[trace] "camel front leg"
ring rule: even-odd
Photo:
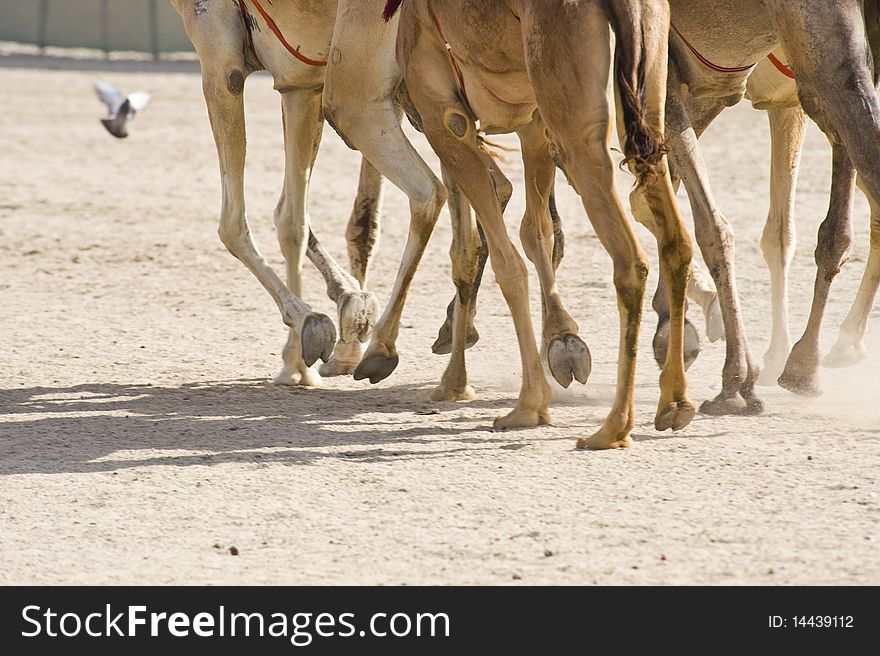
[[[331,357],[320,369],[323,375],[351,372],[360,360],[360,342],[367,339],[378,312],[378,303],[373,295],[362,292],[359,285],[325,252],[310,229],[307,205],[310,176],[322,134],[321,93],[310,90],[294,90],[281,93],[285,143],[285,174],[283,190],[274,213],[274,221],[280,246],[287,265],[287,286],[296,295],[302,297],[301,280],[303,256],[307,253],[326,280],[328,295],[338,305],[340,338]],[[282,353],[284,365],[275,382],[281,384],[317,384],[321,381],[310,368],[302,369],[298,335],[292,331]]]
[[[305,385],[316,384],[319,379],[308,369],[319,359],[329,360],[336,334],[332,321],[324,315],[312,312],[311,308],[289,289],[261,255],[251,237],[245,213],[244,194],[245,130],[243,102],[240,89],[243,85],[226,85],[226,74],[213,75],[211,69],[203,63],[203,89],[217,149],[221,172],[222,201],[219,236],[228,251],[242,262],[254,275],[269,293],[278,307],[284,323],[291,328],[295,337],[289,339],[286,358],[292,372],[300,374],[297,383]]]
[[[762,252],[769,269],[772,307],[772,326],[771,341],[764,357],[764,365],[758,380],[760,385],[775,385],[783,370],[792,345],[789,329],[788,298],[788,275],[790,263],[794,252],[796,228],[794,218],[795,190],[801,153],[806,129],[806,116],[799,105],[792,107],[771,106],[767,108],[771,137],[770,206],[761,241]]]
[[[854,302],[847,316],[841,325],[838,338],[835,344],[822,361],[823,365],[830,368],[836,368],[854,365],[867,357],[867,352],[863,340],[867,327],[868,317],[873,307],[880,280],[880,207],[866,190],[860,178],[856,182],[867,197],[870,207],[870,251],[866,267]]]
[[[527,256],[534,265],[541,285],[543,326],[542,335],[542,350],[546,355],[549,370],[558,383],[566,388],[575,380],[585,385],[591,370],[591,357],[589,349],[578,335],[579,327],[563,306],[555,279],[556,265],[561,258],[561,250],[557,250],[554,226],[550,210],[550,200],[555,178],[555,166],[546,140],[544,122],[537,119],[518,131],[522,146],[526,195],[526,207],[520,230],[520,239]],[[554,258],[554,249],[558,258]]]
[[[350,147],[358,149],[380,173],[408,196],[411,214],[409,234],[391,296],[374,329],[371,340],[354,374],[355,379],[368,378],[372,384],[383,380],[393,372],[399,361],[396,345],[401,315],[412,280],[446,197],[445,189],[404,135],[400,123],[403,114],[395,104],[395,96],[401,77],[395,58],[396,33],[399,15],[386,24],[381,15],[382,3],[377,0],[340,0],[332,42],[330,63],[327,68],[323,98],[324,115]]]
[[[855,181],[855,170],[850,161],[846,148],[836,143],[832,147],[832,183],[830,204],[827,217],[819,227],[815,259],[817,267],[813,299],[807,326],[803,335],[793,348],[783,371],[778,380],[780,386],[797,393],[809,396],[821,395],[818,372],[820,358],[819,345],[820,327],[832,281],[847,259],[852,242],[851,207]]]

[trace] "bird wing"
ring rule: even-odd
[[[124,96],[116,88],[105,82],[97,81],[94,86],[99,99],[107,105],[109,114],[115,115],[124,101]]]
[[[152,95],[150,92],[144,91],[132,92],[127,97],[130,104],[130,108],[133,112],[142,111],[147,107],[151,99]]]

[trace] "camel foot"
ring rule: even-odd
[[[429,398],[433,401],[469,401],[475,399],[475,391],[471,386],[465,385],[462,387],[454,386],[446,387],[442,384],[432,391]]]
[[[307,366],[313,365],[319,358],[326,362],[331,356],[336,339],[336,330],[331,320],[325,315],[317,313],[310,313],[304,320],[300,332],[302,358]]]
[[[694,326],[689,320],[685,319],[684,328],[684,366],[686,371],[696,359],[700,351],[700,345],[698,332]],[[661,369],[664,367],[668,348],[669,332],[670,325],[668,320],[658,325],[652,344],[655,359]]]
[[[442,355],[451,353],[452,347],[452,328],[449,319],[447,318],[439,331],[436,339],[432,346],[432,353]],[[478,342],[480,337],[478,332],[472,322],[469,322],[467,327],[465,349],[469,349]]]
[[[627,448],[633,446],[633,441],[628,432],[623,433],[607,429],[603,426],[602,428],[591,436],[578,438],[575,448],[582,449],[601,450],[623,448]]]
[[[757,380],[757,385],[762,386],[775,386],[782,373],[783,373],[790,349],[786,351],[774,354],[769,351],[765,354],[764,363]]]
[[[284,365],[281,371],[274,379],[273,383],[277,385],[311,387],[319,387],[322,385],[321,376],[311,368],[306,369],[303,371],[298,368]]]
[[[343,293],[337,301],[339,324],[340,339],[345,342],[366,342],[370,335],[377,320],[381,313],[381,309],[377,298],[372,292],[356,291]]]
[[[370,382],[374,384],[388,377],[395,369],[400,361],[397,353],[385,354],[377,352],[366,356],[357,367],[354,373],[354,379],[359,380],[369,378]]]
[[[719,394],[715,399],[704,401],[700,407],[700,413],[713,416],[736,415],[757,415],[762,413],[764,409],[763,403],[759,398],[752,396],[745,398],[738,392],[732,395]]]
[[[659,408],[655,417],[654,425],[656,430],[663,431],[670,429],[677,431],[687,426],[695,416],[696,410],[693,404],[688,399],[670,402]]]
[[[712,343],[725,338],[725,332],[719,300],[716,296],[709,306],[705,313],[705,328],[707,339]]]
[[[829,368],[842,368],[852,366],[862,361],[868,357],[868,353],[861,340],[856,342],[838,341],[832,348],[822,361],[823,366]]]
[[[493,430],[503,430],[513,428],[528,428],[540,425],[548,425],[550,422],[549,410],[545,409],[540,410],[521,408],[516,408],[507,415],[494,419]]]
[[[353,374],[361,360],[364,347],[360,342],[356,341],[349,343],[340,340],[336,344],[330,359],[321,365],[318,370],[321,376],[328,377]]]
[[[591,355],[587,346],[578,336],[571,334],[566,334],[552,339],[547,350],[547,360],[550,371],[559,384],[566,388],[570,385],[573,379],[582,384],[586,383],[591,371]]]
[[[783,372],[778,379],[778,383],[781,387],[797,394],[809,397],[816,397],[821,396],[821,390],[817,367],[803,366],[796,362],[790,357]]]

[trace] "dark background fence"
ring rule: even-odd
[[[150,53],[157,59],[164,53],[192,51],[192,46],[186,35],[180,18],[168,0],[0,0],[0,41],[11,41],[41,46],[73,47],[97,49],[105,52],[122,51]]]

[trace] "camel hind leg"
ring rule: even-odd
[[[544,122],[535,118],[531,123],[518,131],[522,146],[526,193],[526,208],[520,231],[520,239],[527,256],[536,268],[541,287],[543,327],[542,332],[542,350],[545,354],[550,372],[560,385],[567,388],[574,379],[585,385],[591,370],[591,357],[589,349],[578,335],[578,326],[563,306],[556,283],[555,272],[562,255],[561,242],[557,241],[550,200],[555,178],[555,166],[545,136]]]
[[[762,385],[774,385],[782,372],[792,346],[789,328],[788,303],[788,272],[795,245],[795,228],[794,213],[795,191],[800,157],[806,129],[806,117],[800,105],[789,107],[768,106],[767,111],[771,134],[770,207],[761,240],[761,249],[769,270],[772,308],[772,322],[771,341],[764,356],[764,365],[757,381]]]
[[[846,261],[852,241],[851,206],[855,180],[855,170],[850,161],[846,148],[835,143],[832,147],[832,171],[833,177],[828,215],[819,228],[815,259],[817,267],[812,304],[807,326],[802,337],[792,349],[783,371],[778,380],[781,386],[791,391],[809,396],[817,396],[821,393],[819,381],[818,366],[820,361],[819,342],[820,328],[832,281]]]
[[[854,365],[867,357],[867,351],[863,343],[863,339],[866,332],[868,318],[874,303],[880,281],[880,207],[863,187],[863,183],[858,179],[857,183],[866,195],[870,206],[870,250],[867,264],[854,302],[847,316],[841,325],[837,341],[822,361],[823,365],[830,368],[836,368]]]

